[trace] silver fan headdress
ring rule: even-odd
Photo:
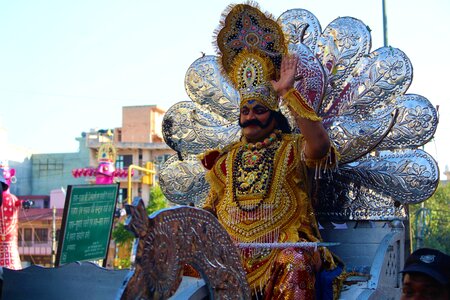
[[[420,148],[432,138],[437,128],[438,118],[436,110],[428,100],[420,95],[405,94],[412,81],[413,68],[408,58],[399,48],[383,47],[371,52],[371,36],[367,26],[359,20],[349,17],[337,18],[322,31],[320,23],[312,13],[303,9],[294,9],[285,12],[277,19],[289,41],[289,51],[297,54],[299,58],[296,87],[321,117],[332,141],[341,155],[339,168],[331,174],[320,179],[315,183],[316,210],[318,217],[330,220],[366,220],[406,218],[405,204],[417,203],[428,199],[436,189],[439,179],[438,167],[434,159]],[[162,189],[167,198],[174,203],[200,205],[207,195],[209,187],[205,179],[205,170],[195,156],[210,149],[221,148],[239,139],[240,129],[237,122],[239,117],[239,94],[222,75],[215,56],[205,56],[196,60],[188,69],[185,79],[186,90],[192,101],[177,103],[168,110],[163,120],[163,135],[166,143],[178,153],[163,165],[159,176]],[[286,108],[280,107],[284,113],[289,114]]]

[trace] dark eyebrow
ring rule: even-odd
[[[264,106],[265,105],[258,104],[254,106],[253,109],[263,109],[268,110],[270,109]]]
[[[266,107],[260,104],[257,104],[253,107],[256,108],[264,108]]]
[[[270,109],[265,106],[261,104],[257,104],[251,108],[245,104],[241,107],[240,111],[247,110],[260,110],[269,111]]]

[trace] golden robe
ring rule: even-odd
[[[323,169],[331,166],[330,153],[325,158],[316,161],[306,159],[302,153],[304,146],[304,140],[302,135],[294,134],[282,134],[281,138],[267,147],[259,150],[249,150],[243,142],[238,142],[225,149],[205,176],[212,187],[205,203],[204,208],[216,214],[218,219],[236,243],[260,243],[317,242],[321,240],[315,216],[308,192],[308,168],[317,167]],[[261,290],[272,281],[271,277],[280,254],[284,250],[275,248],[257,249],[248,249],[241,250],[242,263],[247,274],[248,283],[253,290]],[[319,248],[324,268],[331,269],[336,267],[330,252],[326,248]]]

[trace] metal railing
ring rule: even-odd
[[[131,181],[133,170],[136,170],[144,172],[148,175],[154,177],[156,173],[154,169],[149,169],[134,165],[129,165],[128,168],[128,177],[127,196],[127,203],[130,204],[132,203],[131,198],[132,194],[131,187],[132,184]],[[152,182],[154,182],[154,178],[153,178]]]

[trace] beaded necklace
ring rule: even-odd
[[[246,140],[244,136],[244,147],[251,150],[260,149],[268,147],[275,141],[281,138],[281,130],[276,129],[275,131],[270,134],[268,138],[265,138],[262,142],[258,142],[254,144],[252,143],[246,143]]]
[[[233,166],[233,200],[239,209],[245,212],[250,212],[254,211],[260,207],[267,195],[270,189],[270,184],[272,180],[274,160],[275,154],[280,145],[281,131],[277,130],[262,142],[254,144],[244,143],[237,152]],[[247,204],[243,205],[238,200],[239,196],[251,196],[253,195],[261,197],[257,204],[249,205]]]

